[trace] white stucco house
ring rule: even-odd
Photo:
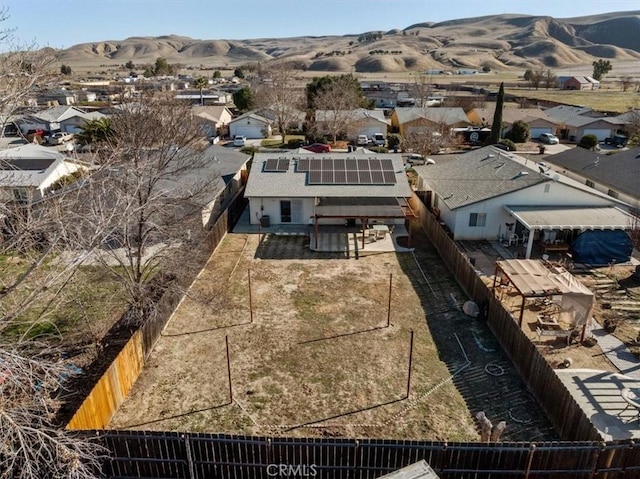
[[[386,118],[383,110],[379,109],[375,110],[371,110],[360,108],[359,109],[338,111],[326,110],[317,110],[315,114],[315,123],[317,128],[320,133],[329,133],[328,125],[336,118],[340,118],[340,122],[344,127],[344,131],[340,133],[346,134],[348,138],[354,140],[360,135],[364,135],[371,139],[377,133],[382,133],[386,137],[388,128],[390,125],[390,119]]]
[[[284,225],[314,225],[315,229],[327,225],[365,225],[375,222],[390,224],[404,224],[408,209],[408,199],[412,194],[403,165],[402,157],[398,154],[375,154],[365,150],[349,153],[315,154],[301,149],[296,152],[284,153],[257,153],[254,158],[244,196],[249,200],[251,223],[271,226]]]
[[[534,241],[540,242],[569,241],[580,232],[591,230],[629,230],[634,223],[633,216],[624,210],[626,205],[583,184],[552,171],[546,166],[494,147],[489,146],[455,156],[447,161],[440,161],[436,164],[414,167],[419,175],[418,190],[423,198],[427,198],[427,204],[452,233],[454,240],[497,240],[521,242],[526,248],[526,258],[530,257]]]
[[[55,150],[34,144],[28,144],[22,146],[0,151],[0,201],[17,201],[23,203],[31,203],[39,200],[46,196],[57,181],[85,168]]]
[[[229,122],[229,135],[232,137],[240,135],[250,139],[257,139],[270,137],[272,133],[271,120],[268,119],[255,113],[250,112],[242,115],[234,119]]]

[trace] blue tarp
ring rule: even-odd
[[[605,265],[613,262],[617,264],[624,263],[629,261],[633,250],[633,244],[631,239],[625,231],[621,230],[595,230],[593,231],[586,231],[580,234],[571,245],[570,251],[574,262],[598,265]]]

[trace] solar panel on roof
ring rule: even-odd
[[[383,173],[382,171],[371,171],[371,179],[373,184],[385,184]]]
[[[323,168],[322,175],[322,183],[327,184],[332,184],[334,181],[334,174],[333,170],[324,170]]]
[[[345,170],[345,159],[341,158],[338,158],[334,159],[334,170],[337,171],[341,170]]]
[[[347,184],[358,184],[359,182],[359,176],[357,171],[353,171],[347,170],[346,173]]]
[[[392,160],[388,159],[382,159],[381,161],[380,159],[382,170],[384,171],[388,171],[392,172],[394,171],[393,164]]]
[[[396,177],[394,172],[392,171],[382,171],[383,175],[385,184],[396,184]]]
[[[363,170],[368,171],[369,169],[369,163],[368,159],[357,159],[358,170]]]
[[[351,158],[347,158],[345,161],[346,170],[349,171],[357,171],[357,163],[356,159]]]
[[[321,161],[321,167],[323,171],[326,170],[333,170],[333,159],[331,158],[322,158]]]
[[[264,171],[267,172],[272,172],[277,171],[277,169],[278,159],[272,158],[266,160],[264,167]]]
[[[290,162],[288,158],[282,158],[278,159],[277,171],[280,172],[284,172],[288,171]]]
[[[308,179],[309,184],[321,184],[322,175],[320,170],[312,170],[308,173],[309,177],[309,181]]]
[[[309,162],[309,171],[321,171],[321,160],[317,159],[310,159]]]
[[[334,171],[334,183],[337,184],[346,184],[347,182],[347,172],[343,170],[338,170]]]
[[[381,171],[382,169],[381,163],[379,159],[375,158],[371,158],[369,159],[370,169],[372,171]]]
[[[359,173],[359,184],[370,184],[372,183],[371,179],[371,175],[370,171],[366,170],[360,170]]]
[[[297,167],[297,171],[300,172],[305,172],[309,171],[309,164],[310,160],[307,158],[302,158],[298,160]]]

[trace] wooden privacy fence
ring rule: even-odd
[[[543,409],[559,434],[564,440],[583,441],[601,441],[602,437],[549,364],[522,330],[513,316],[493,294],[491,290],[482,280],[469,260],[460,250],[434,216],[415,195],[411,202],[412,209],[418,213],[420,225],[437,249],[444,262],[451,271],[463,289],[475,303],[488,305],[488,325],[519,372],[527,386]]]
[[[631,478],[640,476],[640,448],[634,444],[614,443],[490,443],[454,443],[365,439],[340,439],[272,438],[215,434],[192,434],[120,431],[122,432],[100,432],[101,439],[113,454],[105,472],[111,477],[162,478],[178,478],[201,479],[207,478],[250,479],[273,477],[303,477],[364,479],[375,478],[423,459],[427,461],[442,479],[538,478],[603,479]],[[289,474],[280,474],[282,465]]]
[[[169,288],[156,303],[155,314],[139,330],[135,332],[94,387],[67,424],[67,429],[81,430],[96,429],[104,429],[109,423],[115,413],[128,395],[142,370],[144,365],[161,333],[189,287],[206,263],[212,253],[241,214],[246,204],[242,189],[231,202],[228,209],[223,212],[206,234],[200,261],[189,275],[184,278],[178,288]]]

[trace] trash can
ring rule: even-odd
[[[263,215],[260,220],[261,227],[270,227],[270,219],[269,215]]]

